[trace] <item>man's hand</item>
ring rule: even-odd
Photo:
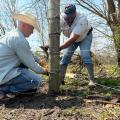
[[[63,45],[61,45],[59,49],[60,51],[68,47],[74,43],[74,42],[80,38],[80,35],[72,33],[71,33],[69,38],[65,41]]]
[[[44,71],[47,72],[48,72],[48,65],[47,65],[44,67]]]
[[[45,75],[49,75],[48,70],[48,65],[45,59],[43,58],[39,60],[39,65],[43,67],[44,71],[43,74]]]
[[[39,63],[40,66],[45,67],[47,64],[46,60],[44,59],[46,58],[40,58]]]
[[[49,45],[44,45],[46,46],[40,46],[40,48],[46,52],[48,51]]]
[[[44,68],[44,73],[42,74],[46,75],[49,75],[48,69],[48,65],[47,64]]]

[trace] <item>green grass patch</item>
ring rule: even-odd
[[[120,89],[120,79],[108,78],[98,78],[96,81],[97,83],[108,86],[113,87]]]
[[[83,81],[70,78],[66,78],[65,81],[65,85],[60,86],[60,91],[63,93],[65,93],[69,95],[76,96],[83,98],[85,98],[89,93],[89,88],[85,86],[89,85],[88,84],[88,81]]]

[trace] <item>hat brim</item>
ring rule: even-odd
[[[40,29],[39,28],[36,20],[34,20],[27,16],[22,14],[14,14],[13,17],[15,19],[23,22],[28,24],[32,26],[39,32],[40,32]]]

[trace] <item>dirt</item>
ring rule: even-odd
[[[110,119],[100,119],[103,117],[100,117],[101,113],[105,110],[107,110],[107,108],[105,104],[104,105],[99,103],[94,103],[83,100],[82,98],[74,94],[77,90],[81,90],[80,89],[76,89],[76,91],[62,91],[61,94],[60,94],[53,96],[47,94],[48,90],[48,83],[46,82],[43,86],[43,87],[38,90],[38,93],[28,94],[17,96],[16,98],[0,102],[0,120],[120,120],[119,115],[114,115],[116,116],[115,118],[113,117]],[[108,110],[109,109],[114,107],[116,106],[109,106]]]

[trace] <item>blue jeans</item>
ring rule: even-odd
[[[84,40],[80,42],[76,42],[72,44],[72,45],[65,49],[62,59],[60,62],[61,65],[66,65],[67,66],[70,62],[72,56],[74,52],[77,48],[79,45],[80,50],[80,54],[82,59],[85,65],[86,64],[92,64],[92,60],[90,55],[90,51],[92,40],[92,31],[90,34],[86,36]]]
[[[43,78],[34,73],[28,69],[24,68],[19,68],[18,72],[19,70],[21,73],[20,75],[12,79],[8,82],[3,85],[0,86],[0,92],[5,94],[10,93],[19,93],[27,91],[32,89],[36,89],[42,82]]]

